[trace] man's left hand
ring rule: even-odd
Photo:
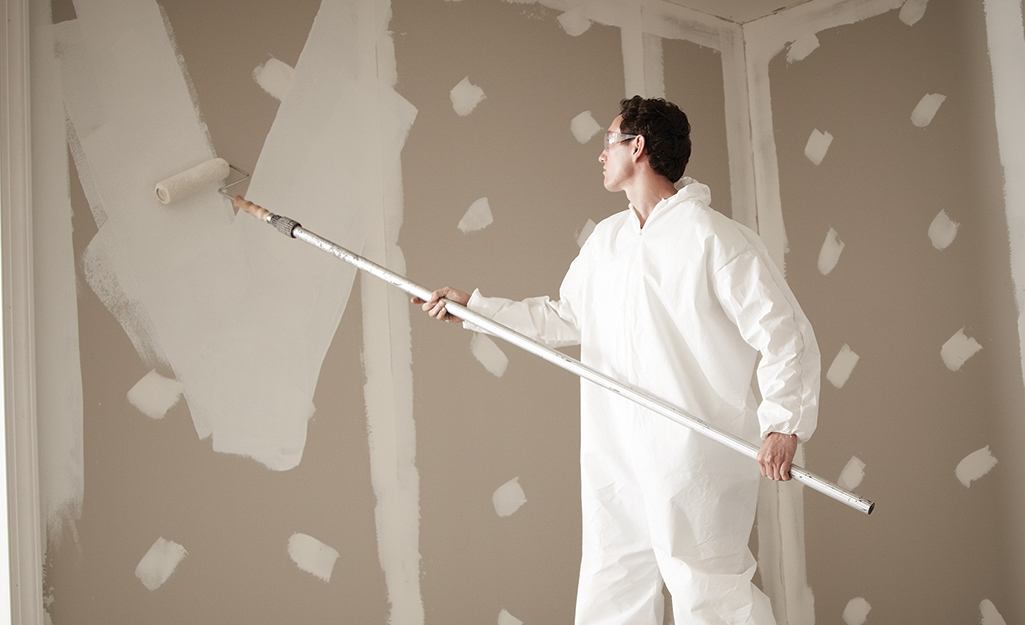
[[[762,475],[776,481],[789,481],[791,477],[789,471],[795,455],[799,439],[795,436],[774,432],[768,435],[756,456]]]

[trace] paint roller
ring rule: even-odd
[[[760,449],[745,440],[717,429],[700,419],[690,415],[673,405],[638,388],[625,384],[591,368],[565,354],[533,340],[505,326],[450,300],[444,300],[447,312],[500,338],[607,390],[628,399],[754,460]],[[304,228],[293,219],[276,214],[239,196],[232,198],[235,207],[269,224],[286,236],[304,241],[422,300],[430,300],[432,291],[407,279]],[[866,514],[871,514],[874,508],[873,502],[816,475],[797,465],[791,465],[790,475],[796,481]]]
[[[224,159],[219,157],[208,160],[178,174],[157,183],[155,187],[155,193],[158,200],[165,205],[189,195],[210,184],[228,178],[232,169],[244,177],[217,189],[223,196],[231,198],[228,189],[249,179],[250,175],[246,172],[230,164]]]

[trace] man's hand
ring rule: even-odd
[[[793,435],[788,435],[775,432],[768,435],[756,456],[762,475],[776,481],[788,481],[792,478],[789,473],[796,451],[799,439]]]
[[[454,322],[461,322],[461,319],[453,315],[449,314],[445,308],[445,303],[442,298],[452,301],[465,306],[470,298],[469,294],[450,287],[445,287],[433,292],[429,300],[425,300],[415,297],[411,299],[412,304],[422,304],[422,309],[431,316],[443,321]]]

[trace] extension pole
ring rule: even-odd
[[[635,387],[624,384],[587,366],[575,359],[529,338],[505,326],[450,300],[444,300],[447,312],[554,364],[609,391],[631,400],[669,419],[755,460],[759,449],[747,441],[720,430],[657,397]],[[413,296],[426,301],[431,298],[432,291],[309,231],[290,218],[275,214],[236,195],[233,201],[235,206],[272,225],[283,234],[301,240],[333,255]],[[875,503],[822,478],[796,465],[791,465],[790,474],[793,479],[813,489],[866,514],[871,514]]]

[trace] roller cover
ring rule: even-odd
[[[222,158],[214,158],[158,183],[155,190],[157,198],[160,202],[167,204],[186,196],[211,183],[225,179],[230,174],[230,167],[227,161]]]

